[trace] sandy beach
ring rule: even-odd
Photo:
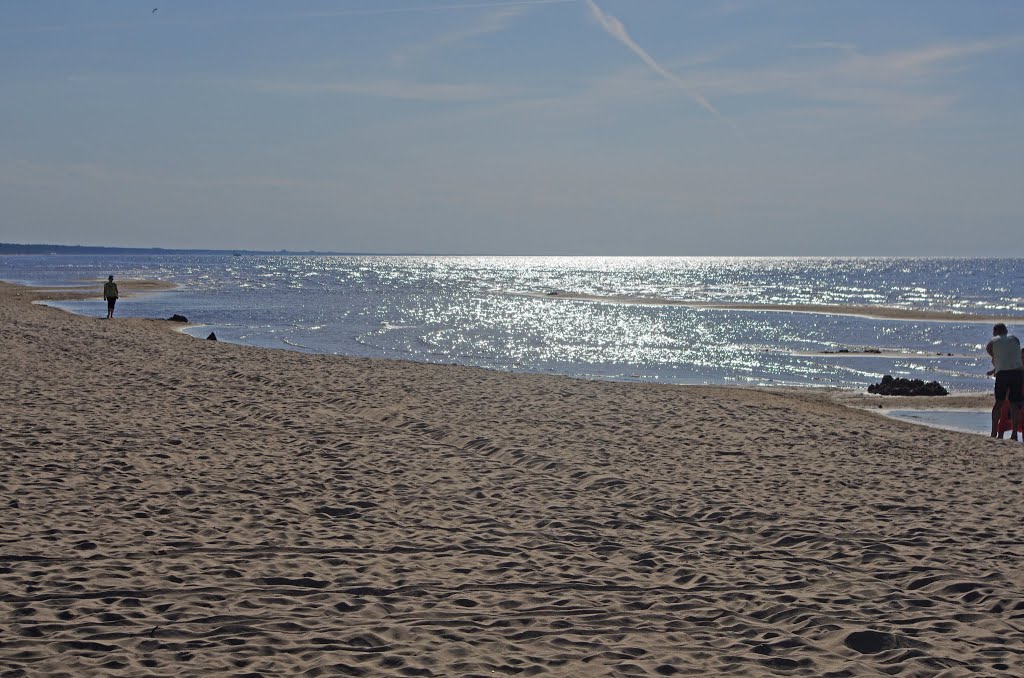
[[[193,339],[162,320],[84,318],[29,301],[58,295],[0,283],[0,509],[0,677],[29,676],[877,676],[1024,675],[1024,446],[887,419],[869,408],[909,404],[853,394],[600,382],[457,367],[303,354]],[[985,406],[988,397],[962,396],[960,406]]]

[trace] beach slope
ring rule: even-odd
[[[1024,448],[978,436],[922,428],[835,403],[823,394],[598,382],[455,367],[310,355],[193,339],[156,320],[87,318],[29,303],[38,293],[0,283],[0,509],[0,676],[345,675],[356,676],[1019,675],[1024,661]]]

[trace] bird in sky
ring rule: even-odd
[[[156,13],[158,9],[159,8],[153,8],[151,13]]]

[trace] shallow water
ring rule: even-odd
[[[991,410],[890,410],[884,413],[888,416],[913,423],[944,429],[986,435],[990,435],[991,423]]]

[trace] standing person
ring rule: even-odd
[[[1016,336],[1008,334],[1006,324],[1000,323],[993,326],[993,338],[986,346],[986,351],[992,358],[995,377],[995,401],[992,411],[992,419],[991,438],[1003,438],[998,424],[1003,401],[1007,401],[1011,420],[1011,440],[1018,440],[1021,394],[1024,381],[1024,362],[1022,362],[1020,341]]]
[[[114,276],[110,275],[107,282],[104,284],[103,293],[103,297],[107,303],[107,319],[113,318],[115,305],[118,298],[118,289],[116,283],[114,283]]]
[[[998,432],[1001,433],[1012,429],[1010,418],[1010,409],[1008,401],[1004,401],[1000,410],[1000,416],[998,424]],[[1024,414],[1024,389],[1022,389],[1022,396],[1021,400],[1022,414]],[[995,372],[994,368],[987,373],[989,376],[994,375]],[[1022,349],[1022,363],[1024,363],[1024,349]],[[1024,426],[1024,421],[1021,421],[1017,428]],[[1024,415],[1020,418],[1024,420]]]

